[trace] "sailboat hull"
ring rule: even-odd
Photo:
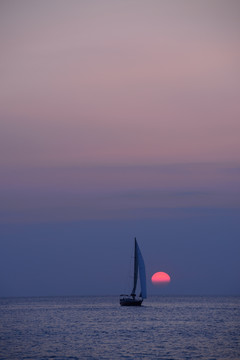
[[[121,298],[120,301],[120,305],[123,306],[141,306],[141,305],[143,301],[143,299],[139,299],[127,298]]]

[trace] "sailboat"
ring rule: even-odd
[[[143,299],[147,297],[146,284],[146,279],[145,266],[143,258],[139,247],[135,237],[134,246],[134,275],[133,286],[132,291],[130,295],[126,295],[124,294],[120,295],[120,305],[123,306],[141,306]],[[140,286],[141,290],[139,296],[136,296],[136,291],[138,279],[138,272],[139,274],[140,282]]]

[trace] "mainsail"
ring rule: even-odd
[[[137,242],[135,237],[134,255],[134,277],[133,288],[131,294],[133,296],[135,296],[136,289],[138,276],[138,253],[137,249],[138,247]]]
[[[146,277],[145,266],[143,258],[139,247],[137,243],[137,241],[136,243],[137,247],[137,255],[139,271],[140,283],[141,287],[141,291],[140,295],[142,298],[146,298],[147,297],[146,284]],[[135,238],[135,242],[136,240]]]
[[[143,258],[135,237],[134,257],[134,280],[133,289],[131,294],[132,296],[135,295],[136,288],[137,284],[138,277],[138,273],[139,271],[140,283],[141,291],[140,293],[140,297],[145,298],[147,297],[146,286],[146,279],[145,266]]]

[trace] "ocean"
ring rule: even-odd
[[[142,307],[120,307],[118,297],[47,297],[25,298],[0,298],[0,360],[44,359],[69,360],[86,359],[90,360],[121,359],[164,359],[168,360],[195,359],[217,360],[226,359],[240,360],[240,297],[169,297],[165,296],[151,297],[145,300]]]

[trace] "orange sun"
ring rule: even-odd
[[[151,279],[152,283],[155,285],[164,285],[168,284],[171,280],[170,276],[167,273],[163,272],[157,272],[155,273],[154,273]]]

